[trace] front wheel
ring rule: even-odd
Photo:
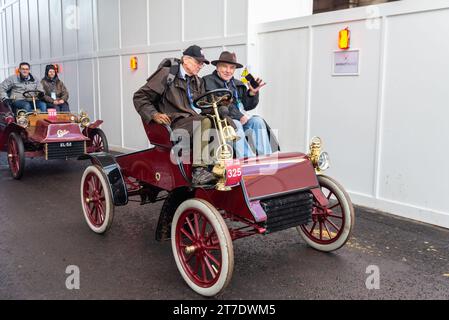
[[[337,250],[344,246],[351,234],[354,224],[354,209],[350,197],[341,185],[336,181],[329,177],[320,175],[318,178],[319,184],[324,195],[329,200],[329,204],[325,207],[321,206],[316,200],[314,203],[311,222],[307,225],[303,225],[296,228],[307,244],[318,251],[329,252]]]
[[[109,152],[109,148],[107,139],[106,134],[102,130],[97,128],[91,131],[90,131],[89,135],[91,147],[90,148],[90,153]]]
[[[82,177],[81,184],[81,198],[82,208],[86,222],[91,230],[98,234],[103,234],[109,229],[112,224],[114,213],[114,205],[112,199],[110,187],[106,177],[102,170],[97,166],[91,164],[85,171]]]
[[[203,200],[195,199],[189,199],[181,204],[176,211],[172,222],[171,233],[172,250],[179,271],[186,282],[194,291],[201,295],[209,297],[215,296],[222,292],[230,282],[232,276],[234,263],[233,243],[228,229],[220,213],[209,203]]]
[[[25,150],[23,141],[20,135],[14,132],[9,135],[7,151],[8,162],[11,174],[14,179],[19,180],[22,178],[24,172],[25,166]]]

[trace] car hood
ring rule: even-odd
[[[44,120],[38,120],[35,127],[31,127],[27,129],[29,139],[41,143],[48,143],[78,141],[85,141],[90,140],[83,135],[80,128],[78,124],[74,123],[68,123],[64,122],[52,123],[48,121]]]

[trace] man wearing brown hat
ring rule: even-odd
[[[193,166],[192,183],[196,185],[202,185],[214,183],[216,179],[214,175],[208,170],[208,159],[204,159],[202,155],[208,155],[208,145],[209,141],[204,141],[203,137],[203,133],[211,129],[212,123],[208,117],[200,115],[200,111],[194,107],[193,101],[206,92],[203,80],[197,75],[205,64],[209,64],[209,62],[205,57],[202,49],[195,45],[186,49],[183,53],[181,60],[177,60],[179,68],[176,75],[171,83],[167,81],[171,75],[172,69],[171,67],[162,66],[148,79],[147,83],[134,94],[134,105],[137,111],[141,116],[144,122],[148,123],[153,121],[159,124],[169,125],[172,130],[183,129],[187,131],[193,138]]]
[[[268,127],[265,122],[261,117],[249,115],[245,112],[255,109],[259,102],[259,90],[266,85],[261,79],[256,79],[258,86],[257,88],[252,87],[251,84],[246,85],[233,77],[236,69],[244,68],[242,64],[238,63],[235,53],[223,51],[218,60],[212,61],[212,64],[216,66],[216,70],[211,74],[203,78],[207,91],[224,88],[231,90],[233,92],[234,100],[232,105],[229,109],[229,116],[233,119],[237,129],[237,134],[242,138],[236,142],[236,153],[239,158],[249,158],[255,156],[255,152],[250,147],[245,137],[247,136],[253,144],[258,155],[268,155],[272,153],[272,148],[270,142],[268,131]]]

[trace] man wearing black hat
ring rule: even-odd
[[[243,68],[243,65],[237,62],[237,58],[235,53],[225,51],[221,54],[219,59],[211,62],[218,68],[213,73],[203,78],[205,85],[207,91],[224,88],[231,90],[234,96],[233,103],[229,110],[229,116],[233,119],[237,129],[237,134],[242,138],[236,142],[236,153],[239,158],[249,158],[255,156],[255,152],[251,149],[245,136],[248,136],[255,148],[258,155],[268,155],[272,153],[272,149],[268,133],[268,127],[265,122],[261,117],[248,115],[245,111],[250,111],[256,108],[259,102],[259,90],[266,85],[261,79],[255,79],[259,86],[255,88],[248,84],[249,88],[242,82],[234,78],[234,74],[237,69]]]
[[[179,62],[179,70],[171,83],[167,81],[170,78],[171,66],[162,66],[148,79],[147,83],[134,94],[134,105],[137,111],[146,123],[153,121],[157,123],[170,126],[172,130],[181,129],[185,129],[193,138],[193,169],[192,180],[193,184],[202,185],[214,183],[216,179],[214,175],[208,171],[208,159],[202,158],[208,154],[208,145],[209,141],[204,141],[203,137],[203,133],[211,129],[212,123],[210,119],[206,116],[200,115],[201,111],[195,108],[193,103],[195,99],[206,93],[203,81],[198,75],[203,66],[210,63],[205,57],[203,51],[199,46],[194,45],[183,51],[183,56]]]

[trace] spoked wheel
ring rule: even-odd
[[[342,247],[350,237],[354,223],[354,209],[349,196],[340,184],[331,178],[326,176],[318,176],[318,180],[322,191],[329,201],[329,204],[326,208],[321,206],[315,201],[312,216],[312,220],[308,225],[304,225],[297,228],[300,234],[309,245],[315,249],[320,251],[329,252],[334,251]]]
[[[191,199],[182,203],[178,208],[174,216],[171,229],[171,237],[173,254],[179,271],[186,282],[194,291],[201,295],[210,297],[217,295],[223,291],[230,281],[233,273],[234,260],[233,245],[231,236],[223,218],[217,210],[209,203],[203,200],[195,199]]]
[[[105,233],[110,227],[112,223],[114,214],[114,206],[112,200],[111,193],[107,179],[101,169],[97,166],[92,165],[86,169],[83,175],[81,183],[81,199],[82,207],[85,219],[90,229],[96,233],[101,234]]]
[[[100,129],[94,129],[89,133],[89,137],[91,140],[91,153],[105,152],[109,152],[108,142],[105,133]]]
[[[10,134],[8,141],[8,152],[7,156],[8,158],[8,162],[11,174],[14,179],[19,180],[22,178],[24,172],[25,166],[25,151],[23,141],[21,136],[14,132]]]

